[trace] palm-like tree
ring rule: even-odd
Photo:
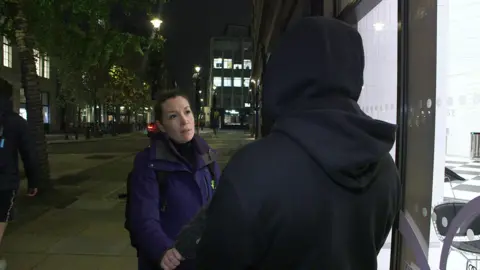
[[[46,189],[50,188],[50,173],[46,142],[45,138],[43,116],[43,111],[39,81],[36,70],[36,65],[33,52],[34,44],[34,39],[28,31],[28,23],[24,11],[24,0],[8,0],[12,6],[14,10],[13,24],[15,33],[15,40],[18,48],[21,67],[21,81],[25,94],[27,107],[26,107],[28,118],[29,128],[30,134],[35,141],[35,149],[38,155],[37,161],[39,166],[39,170],[40,188]]]

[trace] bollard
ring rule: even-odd
[[[85,132],[86,132],[85,136],[87,140],[91,138],[91,128],[90,127],[86,127]]]
[[[470,157],[471,159],[476,161],[480,160],[480,132],[471,132],[471,142]]]

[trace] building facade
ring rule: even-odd
[[[252,95],[250,85],[252,66],[252,56],[253,56],[251,39],[247,35],[237,34],[238,35],[231,34],[221,37],[215,37],[211,39],[210,49],[210,76],[209,85],[208,104],[207,108],[211,108],[213,103],[215,107],[219,110],[222,116],[222,123],[225,125],[240,125],[244,123],[245,115],[251,110]]]
[[[248,51],[251,46],[251,41],[246,38],[219,37],[212,39],[212,54],[211,83],[212,89],[217,93],[217,107],[225,109],[235,109],[244,108],[249,99],[249,88],[252,64],[251,59],[251,53]]]
[[[51,64],[50,58],[46,54],[41,54],[38,50],[34,50],[34,54],[36,61],[37,74],[39,79],[39,84],[41,92],[43,111],[43,116],[46,132],[52,132],[59,131],[61,120],[59,116],[58,106],[56,106],[56,99],[58,87],[56,78],[57,74]],[[5,37],[1,37],[2,41],[2,50],[0,64],[0,77],[10,83],[13,87],[13,100],[14,110],[27,120],[26,103],[26,98],[21,83],[21,66],[17,48]]]

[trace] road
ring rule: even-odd
[[[2,246],[0,250],[9,263],[9,270],[75,270],[79,269],[118,270],[136,269],[136,254],[130,246],[128,236],[123,228],[124,216],[124,201],[118,199],[117,195],[125,190],[125,179],[132,166],[134,154],[148,144],[146,137],[138,134],[128,137],[90,142],[84,142],[49,145],[50,158],[52,166],[52,172],[57,193],[47,197],[31,199],[20,195],[18,200],[19,210],[16,221],[10,224]],[[240,132],[220,133],[219,138],[206,138],[212,147],[219,150],[221,163],[225,164],[232,153],[242,145],[250,141]]]

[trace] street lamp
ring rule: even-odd
[[[164,22],[158,18],[155,18],[150,21],[155,29],[159,29],[161,25]]]
[[[193,82],[195,90],[195,113],[197,114],[197,118],[196,131],[198,135],[200,132],[200,126],[201,116],[203,104],[203,99],[201,98],[201,94],[202,92],[200,88],[201,77],[200,76],[201,67],[199,65],[195,65],[197,66],[194,66],[194,71],[195,71],[192,77],[194,81]]]

